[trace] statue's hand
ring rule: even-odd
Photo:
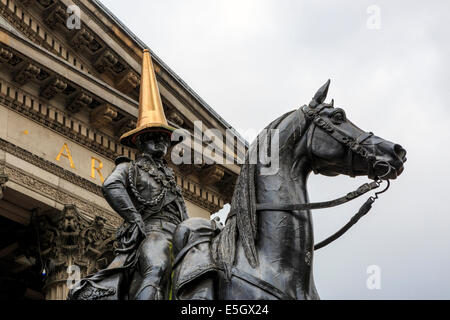
[[[138,215],[133,222],[137,227],[139,230],[141,234],[145,236],[145,227],[144,222],[141,216],[139,215]]]

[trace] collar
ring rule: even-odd
[[[154,163],[157,164],[163,164],[163,165],[167,164],[167,162],[163,157],[161,158],[153,157],[151,154],[143,152],[139,154],[138,154],[137,158],[143,158],[149,160]]]

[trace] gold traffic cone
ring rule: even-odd
[[[149,50],[145,49],[143,52],[143,57],[140,88],[139,111],[136,130],[134,129],[124,134],[120,138],[120,143],[129,147],[136,148],[136,138],[142,134],[151,131],[160,131],[165,132],[170,135],[176,128],[169,125],[165,116],[153,66]]]

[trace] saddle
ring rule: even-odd
[[[214,293],[215,280],[218,278],[217,273],[219,269],[214,260],[211,254],[210,246],[213,239],[221,230],[221,226],[216,220],[209,220],[202,218],[191,218],[180,223],[174,233],[173,240],[173,253],[175,257],[173,265],[173,276],[172,299],[177,300],[215,300]]]

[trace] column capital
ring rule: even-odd
[[[71,265],[79,269],[79,275],[81,278],[107,266],[113,257],[115,238],[114,230],[108,230],[105,226],[106,221],[103,217],[97,216],[92,221],[80,215],[75,205],[66,205],[60,215],[42,215],[36,218],[36,222],[39,234],[40,256],[43,266],[42,274],[46,276],[46,283],[44,289],[46,293],[46,297],[50,299],[64,299],[67,292],[67,287],[66,283],[69,276],[68,269]],[[55,297],[54,291],[55,286],[62,288]],[[60,296],[63,291],[65,296]]]

